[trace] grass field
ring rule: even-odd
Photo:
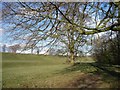
[[[66,57],[54,56],[35,55],[16,54],[4,53],[3,53],[2,56],[2,81],[3,88],[54,88],[73,87],[86,88],[84,87],[91,88],[103,88],[118,87],[118,85],[119,81],[116,79],[119,79],[115,77],[107,74],[102,71],[99,70],[99,72],[98,72],[98,68],[90,64],[94,62],[90,57],[88,58],[79,58],[78,60],[82,61],[80,62],[82,63],[75,66],[72,66],[68,64],[65,63],[66,59]],[[114,81],[114,85],[113,83]]]

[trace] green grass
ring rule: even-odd
[[[82,86],[83,84],[88,86],[97,87],[109,87],[111,86],[111,82],[113,82],[117,79],[111,79],[113,77],[107,78],[111,80],[109,80],[109,82],[102,79],[103,77],[99,75],[99,76],[94,72],[97,72],[97,68],[93,66],[89,63],[87,62],[94,62],[91,57],[78,58],[78,60],[82,63],[75,66],[71,66],[71,65],[65,63],[67,58],[66,57],[54,56],[35,55],[30,55],[32,54],[27,55],[23,54],[19,54],[3,53],[2,56],[2,77],[3,83],[2,81],[3,88],[25,88],[53,88],[72,87],[77,87],[80,85]],[[96,84],[91,83],[91,85],[88,84],[92,81],[96,82],[94,83]],[[101,78],[100,80],[97,78],[99,77]],[[95,83],[100,83],[101,81],[101,84],[97,84]],[[98,79],[98,81],[94,81],[97,79]],[[93,79],[93,80],[90,79],[94,78]],[[92,86],[95,85],[97,86]],[[93,78],[90,78],[91,77]],[[81,82],[82,81],[84,82]],[[76,83],[78,84],[75,84]]]
[[[64,68],[68,67],[69,66],[64,64],[65,60],[65,58],[63,57],[59,58],[59,57],[54,56],[54,60],[53,57],[53,56],[36,55],[26,55],[15,54],[5,53],[2,55],[3,63],[3,87],[32,87],[36,86],[39,87],[43,87],[47,84],[43,85],[44,82],[45,84],[46,79],[48,79],[57,75],[54,73],[56,73],[63,69]],[[30,85],[33,84],[32,86]]]

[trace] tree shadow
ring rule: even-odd
[[[90,73],[96,70],[96,68],[90,64],[93,64],[91,63],[78,63],[80,64],[72,65],[70,66],[61,71],[62,74],[68,73],[72,72],[77,71],[83,72]]]
[[[99,75],[102,79],[104,81],[108,83],[109,83],[111,89],[112,88],[120,88],[120,84],[119,86],[120,80],[120,72],[115,72],[117,71],[115,70],[118,69],[120,71],[120,67],[118,65],[117,67],[112,65],[104,64],[95,63],[91,63],[92,66],[96,67],[97,71],[93,72],[94,75]]]
[[[99,64],[95,62],[93,63],[80,63],[69,67],[62,71],[60,72],[63,74],[72,72],[76,71],[83,72],[87,75],[85,75],[82,77],[81,77],[72,84],[73,87],[86,88],[91,88],[89,87],[97,88],[98,86],[97,82],[98,84],[99,82],[99,86],[102,81],[108,83],[110,88],[120,88],[119,84],[120,82],[120,72],[116,72],[116,69],[119,69],[120,71],[120,67],[118,65],[117,67],[115,66],[105,65]]]
[[[116,68],[118,68],[120,71],[120,67],[111,66],[112,65],[105,65],[104,63],[104,65],[96,63],[91,63],[91,66],[93,66],[97,68],[97,72],[101,72],[102,74],[102,72],[110,75],[119,79],[120,79],[120,72],[117,72],[114,70]],[[112,67],[115,68],[113,69],[112,68]],[[111,68],[109,68],[110,66]]]
[[[101,83],[102,83],[101,78],[96,75],[96,76],[92,74],[83,74],[81,77],[74,82],[67,86],[72,87],[73,87],[77,88],[75,87],[80,88],[95,88],[99,87]]]

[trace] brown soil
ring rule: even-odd
[[[71,82],[73,83],[71,83],[66,87],[71,88],[102,88],[104,84],[104,87],[108,87],[108,84],[102,81],[100,77],[101,76],[90,74],[82,74],[82,77],[81,75],[75,80]]]

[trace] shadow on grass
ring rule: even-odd
[[[72,72],[76,71],[83,72],[90,73],[96,70],[96,68],[90,64],[93,64],[91,63],[78,63],[80,64],[70,66],[62,71],[60,72],[63,74]]]
[[[109,75],[117,78],[120,79],[120,72],[116,72],[115,69],[119,69],[120,71],[120,67],[117,67],[117,68],[114,66],[104,65],[100,65],[97,63],[91,63],[91,65],[97,68],[97,72],[101,72],[109,74]],[[111,68],[110,69],[110,67],[111,67]],[[114,68],[114,69],[113,70],[113,68]]]
[[[102,79],[102,80],[108,83],[109,83],[111,89],[112,88],[120,88],[120,84],[119,86],[120,80],[120,72],[116,72],[116,70],[120,71],[120,67],[118,65],[118,67],[111,65],[111,66],[106,64],[106,66],[104,63],[104,65],[96,63],[92,63],[91,65],[95,67],[96,67],[97,71],[93,72],[94,75],[98,75],[103,78]]]
[[[111,89],[112,88],[120,88],[119,84],[120,82],[120,72],[116,72],[116,69],[119,69],[120,71],[120,67],[119,66],[115,67],[117,66],[102,65],[101,63],[101,65],[97,63],[79,63],[81,64],[74,65],[69,67],[62,71],[60,72],[63,74],[77,71],[79,72],[83,72],[87,74],[89,76],[85,76],[76,81],[77,82],[73,85],[75,85],[79,86],[80,83],[82,85],[84,83],[84,86],[87,87],[90,85],[94,85],[95,82],[99,82],[96,80],[100,80],[96,78],[99,77],[101,77],[101,80],[104,82],[108,83]],[[92,83],[86,83],[83,81],[86,81],[87,79],[87,82],[94,82]],[[94,79],[91,78],[94,77]],[[92,79],[89,79],[90,78]],[[81,83],[82,81],[82,84]]]

